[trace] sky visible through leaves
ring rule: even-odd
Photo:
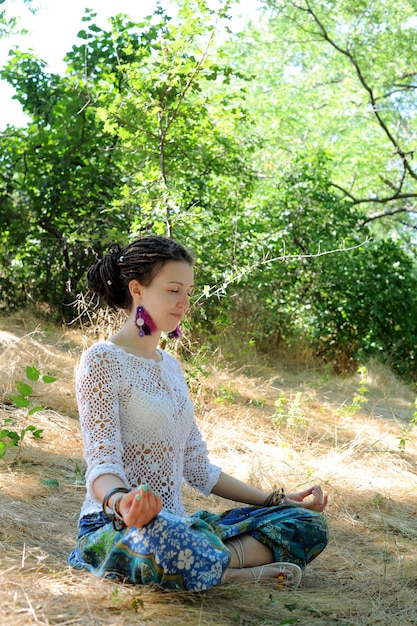
[[[27,30],[27,34],[0,39],[0,67],[6,64],[10,48],[17,46],[23,50],[33,49],[47,64],[47,71],[61,73],[65,71],[63,58],[76,42],[76,36],[82,27],[82,19],[86,7],[98,13],[95,22],[102,28],[108,27],[108,19],[116,13],[125,13],[135,20],[140,21],[143,17],[153,13],[156,5],[156,0],[118,0],[116,6],[113,0],[71,0],[71,2],[58,2],[54,0],[35,0],[33,6],[37,12],[31,12],[22,0],[6,0],[3,6],[9,17],[19,16],[21,27]],[[19,103],[13,99],[14,90],[6,81],[0,81],[1,106],[0,111],[0,130],[4,129],[8,123],[12,125],[23,126],[28,120],[22,111]],[[256,0],[239,0],[233,12],[235,21],[240,22],[241,17],[249,16],[258,4]]]

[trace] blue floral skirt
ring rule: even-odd
[[[289,561],[303,568],[325,548],[328,540],[328,531],[326,521],[322,515],[302,508],[291,506],[247,507],[232,509],[219,514],[201,511],[192,516],[180,517],[163,509],[155,519],[143,528],[129,527],[116,531],[102,512],[81,518],[77,543],[69,558],[70,566],[79,569],[86,569],[96,575],[117,578],[136,584],[154,584],[167,589],[201,591],[218,585],[230,561],[230,553],[223,541],[244,534],[248,534],[271,548],[275,561]]]

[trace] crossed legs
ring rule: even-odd
[[[225,541],[225,544],[231,552],[231,560],[229,566],[225,572],[223,578],[223,582],[227,582],[251,579],[257,581],[268,578],[277,578],[280,583],[284,586],[298,586],[301,576],[301,570],[297,565],[289,563],[273,563],[273,552],[269,547],[248,535],[244,534]]]

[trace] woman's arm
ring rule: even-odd
[[[123,487],[130,487],[123,465],[123,447],[119,416],[119,391],[122,367],[117,354],[111,347],[103,343],[97,343],[83,353],[77,373],[76,382],[76,394],[79,414],[79,418],[84,445],[84,456],[87,464],[86,477],[86,485],[87,491],[91,498],[102,502],[102,497],[93,490],[93,482],[101,475],[114,475],[116,487],[120,482]]]
[[[113,474],[103,474],[94,480],[92,486],[92,490],[96,498],[99,502],[103,502],[105,496],[112,490],[119,488],[122,490],[126,489],[126,485],[117,475]],[[113,504],[118,495],[123,492],[119,492],[110,497],[107,502],[109,509],[113,508]]]
[[[269,494],[264,493],[258,489],[240,481],[222,472],[217,483],[212,490],[212,494],[235,501],[257,506],[262,506],[267,499]],[[285,499],[282,504],[297,506],[318,512],[322,512],[326,508],[328,500],[326,494],[324,494],[320,486],[315,485],[301,492],[293,493],[285,495]]]
[[[221,472],[218,481],[212,490],[213,494],[227,499],[252,505],[261,506],[267,498],[267,494],[252,486],[248,485],[233,477]]]

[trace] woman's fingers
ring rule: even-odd
[[[289,494],[286,498],[286,503],[295,505],[318,512],[322,512],[327,506],[328,498],[323,492],[321,487],[319,485],[315,485],[302,492],[293,494]],[[312,496],[312,498],[308,500],[305,499],[310,496]]]
[[[322,512],[327,506],[328,498],[327,494],[324,494],[320,486],[314,486],[312,493],[313,497],[310,508],[318,512]]]
[[[120,502],[120,510],[123,516],[125,523],[129,526],[135,526],[139,528],[143,527],[158,515],[162,508],[162,502],[159,496],[150,490],[149,485],[143,485],[129,494]]]
[[[303,500],[313,494],[315,489],[321,489],[321,488],[315,485],[311,487],[310,487],[305,490],[304,491],[291,494],[288,494],[287,499],[292,500],[298,502],[303,502]]]
[[[151,491],[147,485],[143,485],[138,491],[133,501],[132,507],[134,515],[133,520],[133,525],[141,527],[147,524],[155,517],[158,512],[157,501],[158,497]]]

